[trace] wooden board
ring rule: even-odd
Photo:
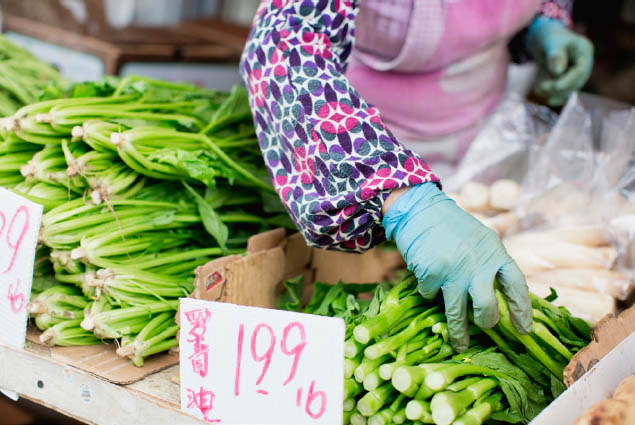
[[[173,367],[129,386],[116,385],[99,378],[90,373],[55,360],[43,353],[33,352],[30,343],[26,350],[18,350],[0,346],[0,364],[11,366],[0,368],[0,387],[16,392],[22,397],[26,398],[86,423],[97,424],[129,424],[133,423],[156,424],[160,423],[199,424],[206,423],[180,411],[179,386],[170,379],[178,373],[178,367]]]
[[[152,374],[178,364],[179,360],[178,354],[168,352],[150,356],[144,363],[143,367],[138,367],[131,364],[129,360],[116,354],[117,345],[114,343],[72,347],[49,347],[41,344],[39,340],[40,331],[29,325],[27,333],[27,340],[31,349],[40,353],[44,353],[54,359],[86,371],[113,383],[124,385],[134,383]]]

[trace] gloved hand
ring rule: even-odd
[[[527,46],[540,68],[537,84],[534,91],[546,98],[549,105],[554,106],[563,105],[571,93],[582,88],[590,76],[593,65],[593,45],[587,38],[568,29],[559,21],[542,16],[535,19],[529,27],[527,35]]]
[[[514,261],[506,252],[497,234],[462,209],[433,183],[424,183],[412,187],[400,196],[386,211],[382,222],[388,238],[393,239],[406,262],[409,270],[413,271],[419,282],[418,288],[423,297],[430,299],[435,297],[440,288],[443,292],[449,331],[452,344],[457,351],[467,350],[469,342],[468,321],[468,294],[472,299],[475,321],[479,327],[490,328],[498,323],[499,316],[497,299],[494,290],[494,280],[497,276],[503,292],[507,298],[513,322],[518,331],[525,334],[530,332],[532,324],[531,302],[524,276]]]

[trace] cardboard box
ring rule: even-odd
[[[351,283],[368,283],[381,281],[389,277],[395,270],[405,267],[399,251],[378,247],[361,254],[347,253],[309,248],[299,233],[286,237],[283,229],[275,229],[252,237],[248,241],[247,255],[243,256],[234,255],[217,259],[197,268],[193,297],[206,300],[232,303],[242,305],[270,308],[275,308],[284,281],[303,273],[305,279],[305,299],[310,297],[312,283],[318,281],[334,284],[340,281]]]
[[[151,356],[145,361],[143,367],[137,367],[132,364],[129,359],[115,354],[118,347],[115,343],[72,347],[61,347],[57,346],[51,347],[42,344],[39,340],[40,331],[33,326],[29,326],[27,330],[27,345],[30,350],[47,355],[56,360],[91,373],[109,382],[121,385],[131,384],[160,371],[179,363],[179,355],[173,352],[166,352]]]
[[[529,425],[571,425],[584,412],[596,403],[611,397],[619,383],[625,378],[635,373],[635,357],[633,353],[635,349],[635,332],[631,332],[629,336],[611,350],[585,374],[575,382],[535,418]],[[599,418],[595,418],[590,422],[597,425],[610,423],[605,421],[599,421]]]
[[[586,372],[590,371],[603,357],[625,339],[635,332],[635,306],[631,306],[630,308],[624,311],[617,317],[611,315],[607,315],[594,326],[591,333],[592,339],[591,343],[574,355],[569,364],[564,371],[564,379],[565,383],[568,387],[583,376]],[[635,354],[632,357],[635,363]]]

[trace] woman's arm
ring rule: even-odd
[[[333,0],[263,0],[255,18],[251,34],[241,60],[241,74],[249,89],[250,101],[261,149],[274,186],[294,221],[309,243],[319,247],[362,252],[385,237],[381,225],[382,207],[391,190],[437,179],[419,157],[399,144],[382,122],[378,110],[364,102],[343,74],[347,58],[352,50],[357,1]]]

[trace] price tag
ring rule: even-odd
[[[181,406],[183,410],[208,422],[235,425],[266,425],[341,424],[343,420],[343,352],[345,325],[341,319],[183,298],[180,302],[180,362]]]
[[[27,320],[26,305],[29,301],[33,275],[35,252],[43,209],[41,205],[29,201],[5,189],[0,188],[0,324],[0,344],[6,345],[17,348],[23,348],[25,343]]]

